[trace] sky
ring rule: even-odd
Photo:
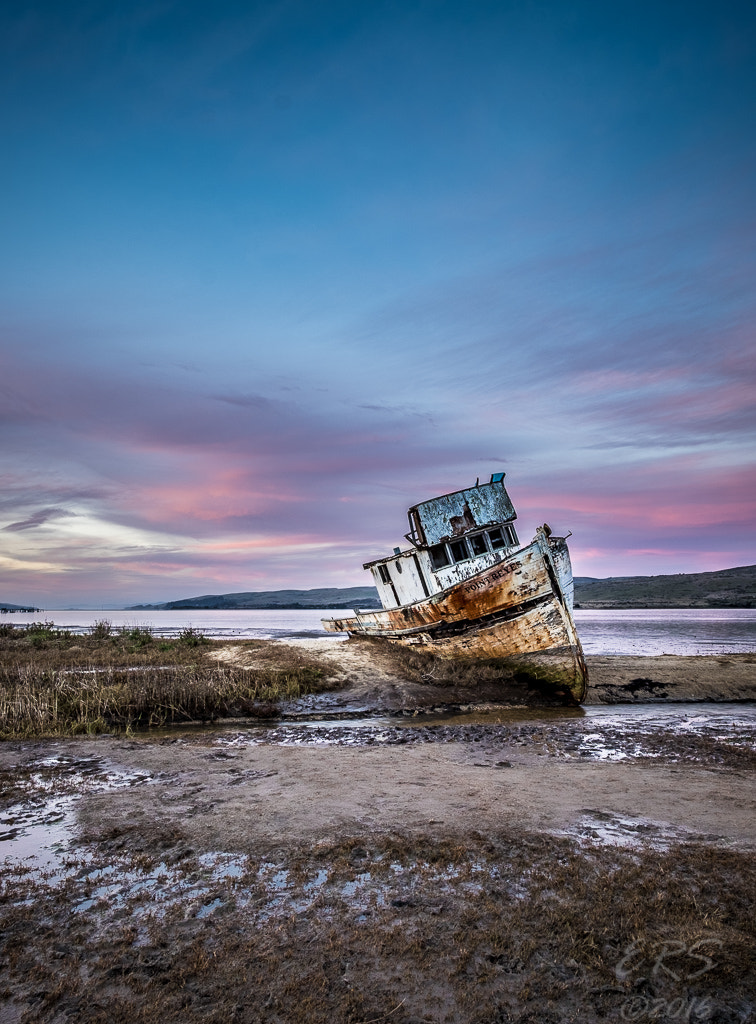
[[[542,521],[570,537],[574,572],[591,577],[707,571],[754,563],[756,318],[756,6],[738,2],[496,0],[275,0],[268,3],[182,0],[5,0],[0,27],[0,601],[49,607],[112,607],[229,592],[369,584],[361,564],[403,544],[408,506],[504,471],[524,542]]]

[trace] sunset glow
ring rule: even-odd
[[[365,584],[362,563],[404,542],[407,506],[505,470],[523,542],[544,520],[570,537],[576,575],[601,576],[704,571],[754,563],[756,317],[754,207],[756,180],[756,18],[748,6],[625,4],[323,4],[93,4],[11,4],[1,16],[3,152],[0,173],[3,235],[0,283],[0,564],[1,600],[49,607],[157,602],[208,593]]]

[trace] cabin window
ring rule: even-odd
[[[504,528],[506,533],[508,542],[512,547],[517,546],[518,540],[516,533],[513,526],[508,525]]]
[[[402,573],[402,566],[401,561],[398,561],[395,563],[397,572],[400,574]]]
[[[436,570],[440,569],[449,565],[450,561],[444,544],[438,544],[428,549],[433,569]]]
[[[465,560],[469,557],[464,539],[451,542],[449,545],[450,553],[455,564]]]
[[[415,508],[411,513],[411,529],[414,536],[415,542],[422,542],[424,536],[423,534],[422,525],[417,511]]]
[[[381,580],[384,584],[390,584],[391,580],[389,572],[387,566],[384,564],[379,564],[378,569]]]
[[[487,553],[487,546],[484,534],[476,534],[468,538],[474,555],[477,556]]]
[[[507,545],[501,528],[497,528],[492,530],[488,531],[488,535],[491,545],[492,550],[496,551],[505,547]]]

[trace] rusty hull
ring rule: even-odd
[[[562,592],[553,560],[561,554],[559,539],[550,540],[540,529],[533,542],[497,563],[426,600],[386,610],[358,612],[352,617],[323,621],[328,631],[383,638],[407,646],[418,646],[445,659],[495,660],[503,679],[512,679],[547,690],[570,703],[581,703],[587,686],[587,670],[567,599]]]

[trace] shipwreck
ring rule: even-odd
[[[574,587],[567,538],[554,536],[547,524],[538,528],[531,543],[521,546],[515,529],[516,513],[504,484],[505,473],[495,473],[488,482],[419,503],[409,509],[408,548],[363,564],[372,573],[383,610],[354,610],[354,616],[322,620],[326,631],[376,638],[421,649],[441,658],[484,662],[495,668],[495,677],[501,680],[502,693],[524,692],[577,705],[585,697],[587,670],[572,614]]]

